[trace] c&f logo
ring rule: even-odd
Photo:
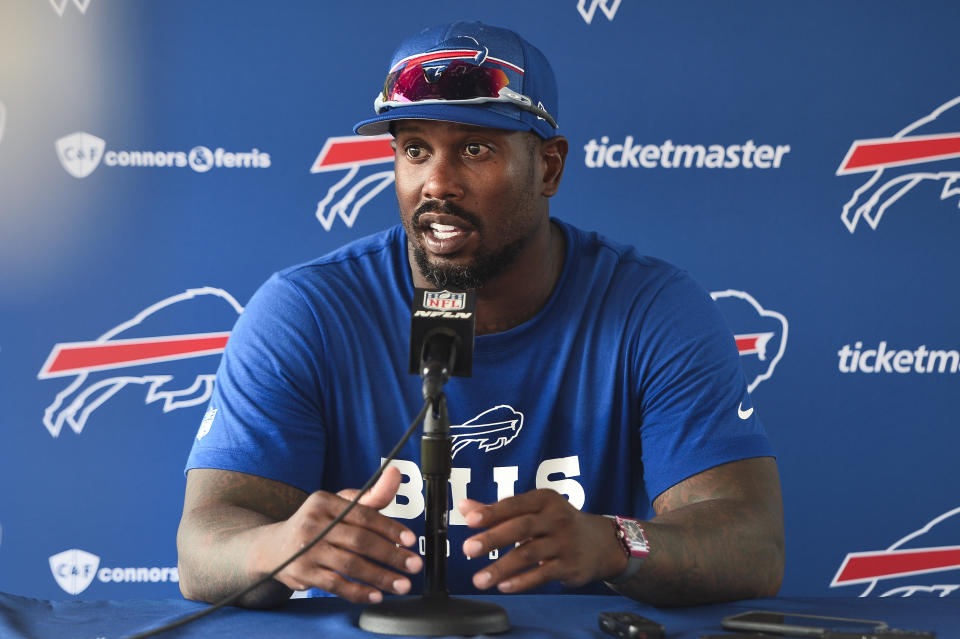
[[[49,564],[54,578],[59,586],[70,595],[77,595],[84,591],[92,582],[97,572],[100,561],[99,557],[83,550],[75,549],[70,549],[49,557]]]
[[[328,138],[310,169],[311,174],[349,169],[341,179],[329,188],[324,198],[317,203],[316,217],[326,231],[330,231],[336,217],[340,218],[348,228],[352,228],[361,208],[370,200],[391,184],[395,178],[393,169],[368,174],[354,184],[333,203],[339,191],[351,183],[363,166],[392,162],[394,158],[394,151],[390,143],[392,135],[375,136],[344,136]],[[366,189],[362,196],[357,196]]]
[[[49,564],[54,578],[59,586],[68,594],[77,595],[86,590],[96,578],[100,583],[131,583],[138,584],[175,583],[179,581],[178,569],[174,567],[100,567],[101,558],[96,555],[79,549],[70,549],[49,557]]]
[[[85,132],[76,132],[56,140],[55,145],[58,157],[65,170],[76,178],[86,178],[102,163],[109,167],[138,168],[189,168],[198,173],[205,173],[214,168],[243,169],[265,169],[271,166],[270,154],[254,148],[247,152],[229,152],[219,146],[213,150],[203,145],[196,146],[189,150],[105,150],[106,144],[103,139]]]
[[[616,13],[621,3],[621,0],[589,0],[589,7],[588,0],[578,0],[577,9],[584,20],[588,25],[592,23],[593,18],[598,7],[605,14],[609,21],[613,21]]]
[[[77,132],[58,139],[55,144],[58,157],[65,170],[71,175],[77,178],[84,178],[90,175],[98,166],[102,158],[105,147],[105,141],[97,136],[83,132]]]
[[[67,7],[71,0],[50,0],[51,5],[60,17],[63,17]],[[80,12],[80,13],[84,15],[91,2],[91,0],[72,0],[72,2]]]

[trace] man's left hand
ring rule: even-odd
[[[550,489],[539,489],[486,505],[470,499],[461,500],[458,507],[470,528],[487,528],[464,541],[463,551],[468,558],[481,557],[492,550],[517,545],[498,560],[475,574],[472,581],[479,590],[496,585],[501,592],[519,592],[540,586],[551,581],[558,581],[568,586],[579,586],[594,580],[616,576],[626,568],[627,560],[608,517],[580,512],[562,495]]]

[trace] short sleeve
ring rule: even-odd
[[[232,330],[217,373],[213,395],[190,452],[186,468],[212,468],[236,471],[274,479],[312,493],[320,484],[326,443],[320,380],[315,362],[323,359],[323,342],[316,316],[293,284],[279,274],[269,279],[255,294]]]
[[[744,458],[773,455],[773,451],[750,399],[734,337],[711,297],[684,272],[678,272],[667,280],[646,309],[640,331],[644,337],[637,364],[640,371],[641,422],[640,429],[644,480],[651,500],[680,481],[715,466]]]

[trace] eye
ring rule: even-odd
[[[464,148],[465,154],[471,157],[480,157],[489,152],[489,148],[481,143],[472,142],[466,144]]]
[[[404,147],[404,152],[407,157],[411,159],[418,159],[422,158],[425,154],[423,147],[415,144],[409,144]]]

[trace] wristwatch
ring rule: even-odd
[[[627,581],[639,570],[640,566],[649,553],[650,548],[641,522],[635,519],[618,516],[607,516],[612,520],[616,535],[628,559],[628,563],[626,569],[614,578],[606,580],[608,583],[619,584]]]

